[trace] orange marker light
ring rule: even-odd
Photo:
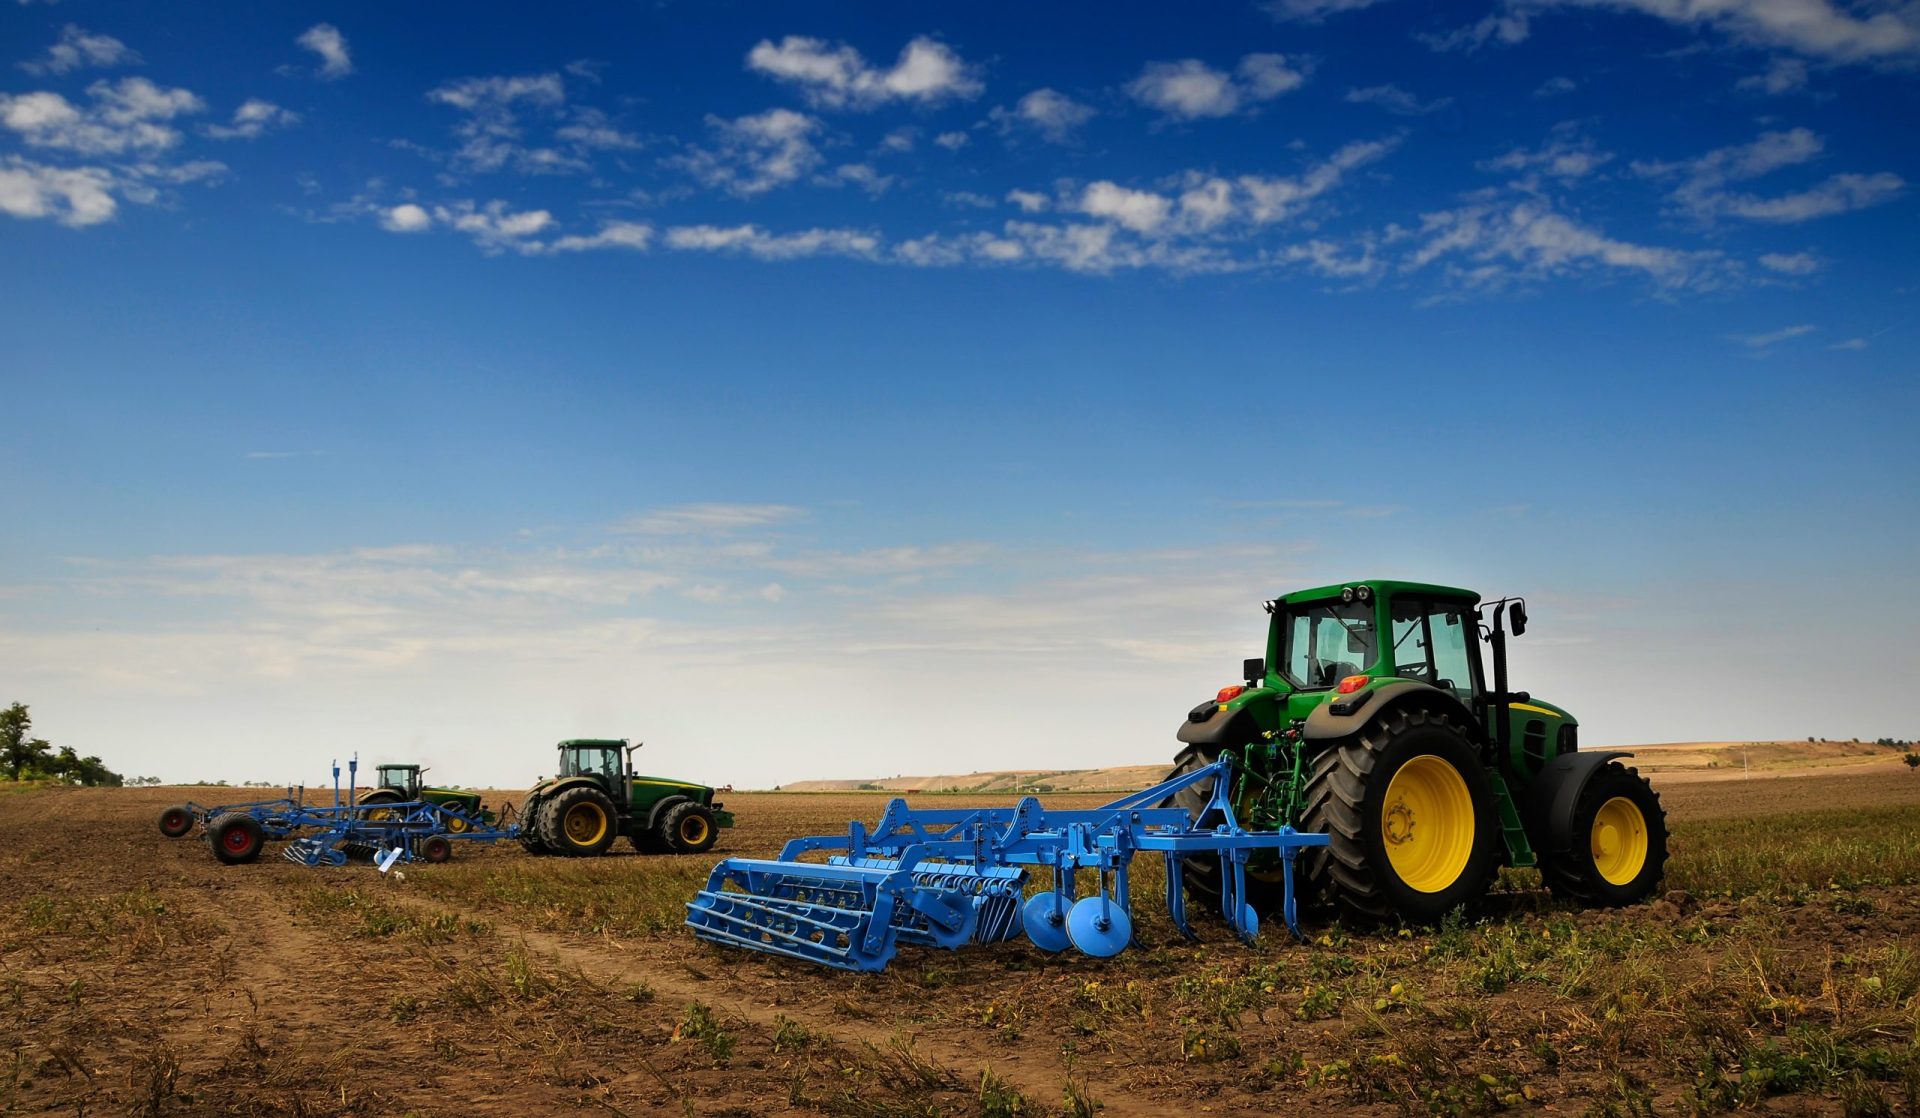
[[[1227,703],[1246,691],[1246,687],[1242,685],[1231,685],[1218,690],[1216,701],[1222,704]]]
[[[1337,688],[1337,694],[1349,694],[1359,691],[1365,687],[1369,681],[1369,677],[1365,675],[1351,675],[1341,680]]]

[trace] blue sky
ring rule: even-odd
[[[0,446],[0,699],[29,701],[44,735],[166,778],[317,779],[334,753],[423,757],[464,782],[520,784],[547,765],[546,742],[581,733],[646,737],[656,768],[751,786],[821,776],[1146,762],[1167,755],[1177,717],[1260,647],[1264,596],[1347,577],[1417,577],[1531,596],[1537,628],[1515,651],[1523,684],[1576,710],[1591,742],[1914,735],[1916,295],[1920,14],[1911,4],[1797,0],[1298,0],[1189,7],[745,4],[174,6],[15,0],[0,11],[0,309],[9,436]],[[1832,710],[1801,697],[1812,683],[1850,696]]]

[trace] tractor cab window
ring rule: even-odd
[[[391,788],[403,791],[409,791],[411,787],[409,776],[410,770],[403,766],[383,766],[378,769],[379,787]]]
[[[618,749],[575,749],[566,752],[561,775],[566,776],[584,775],[603,779],[609,789],[617,789],[624,777]]]
[[[1345,676],[1363,674],[1377,659],[1378,651],[1372,604],[1331,602],[1291,606],[1283,628],[1282,670],[1290,683],[1301,691],[1335,687]]]
[[[1477,680],[1477,646],[1470,643],[1476,616],[1466,604],[1397,597],[1392,608],[1393,663],[1398,676],[1422,681],[1449,690],[1467,702],[1474,697]]]

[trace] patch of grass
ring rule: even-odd
[[[517,859],[495,863],[447,864],[409,877],[418,891],[455,903],[499,909],[518,923],[546,930],[634,936],[677,930],[686,918],[686,901],[705,885],[712,866],[701,859],[610,858],[596,859]]]
[[[723,1065],[730,1061],[736,1041],[733,1035],[719,1024],[710,1007],[698,1001],[689,1003],[681,1020],[671,1036],[674,1042],[690,1040],[699,1042],[716,1064]]]
[[[1847,891],[1865,885],[1911,885],[1920,882],[1920,807],[1904,806],[1799,812],[1786,816],[1737,817],[1691,822],[1678,830],[1667,870],[1667,885],[1701,896],[1774,897],[1801,895],[1835,886]]]
[[[326,886],[310,886],[293,893],[294,910],[307,915],[335,922],[347,921],[353,936],[365,938],[405,937],[430,945],[450,943],[458,939],[491,935],[492,925],[447,911],[423,913],[409,907],[393,905],[375,895],[357,889]]]

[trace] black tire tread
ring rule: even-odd
[[[538,823],[539,841],[552,853],[570,857],[590,857],[604,854],[618,833],[619,819],[611,800],[598,787],[581,786],[562,790],[544,805]],[[607,832],[593,848],[582,848],[575,845],[565,835],[562,823],[570,807],[584,801],[596,802],[605,814],[608,822]]]
[[[1603,890],[1601,880],[1587,859],[1547,856],[1540,858],[1540,869],[1545,886],[1557,897],[1576,902],[1585,907],[1615,907],[1644,900],[1663,877],[1665,863],[1669,854],[1666,815],[1658,794],[1635,767],[1623,766],[1617,761],[1610,761],[1590,778],[1588,788],[1624,778],[1640,783],[1651,801],[1652,811],[1648,812],[1645,804],[1639,805],[1648,823],[1650,835],[1649,857],[1657,861],[1656,871],[1648,881],[1646,891],[1629,899],[1614,898]],[[1576,816],[1580,815],[1588,797],[1585,792],[1574,806]],[[1656,834],[1659,841],[1651,841]]]

